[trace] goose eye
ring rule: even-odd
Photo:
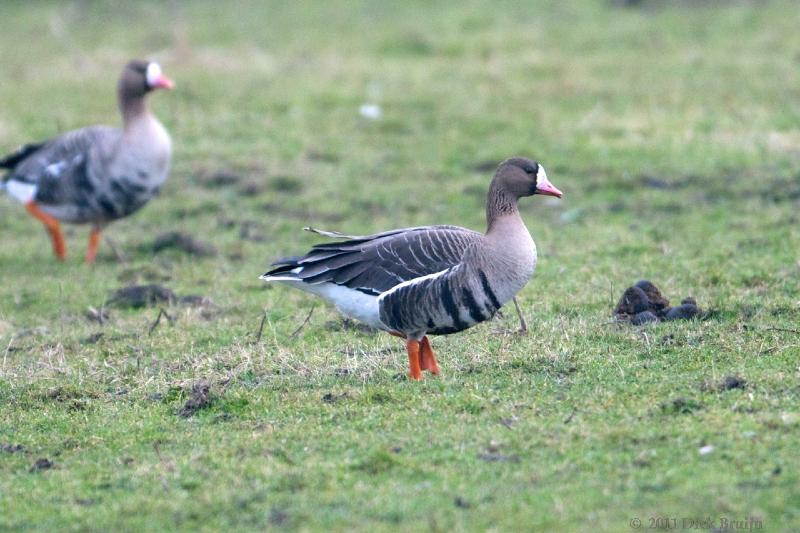
[[[529,165],[527,165],[524,167],[524,171],[528,174],[535,174],[536,171],[533,166]]]

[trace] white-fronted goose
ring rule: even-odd
[[[405,339],[409,360],[410,378],[421,379],[422,369],[438,374],[439,368],[426,335],[444,335],[461,331],[490,318],[525,285],[533,274],[537,258],[535,245],[518,211],[518,198],[538,194],[561,197],[562,193],[550,183],[542,166],[532,160],[516,157],[500,164],[490,185],[486,205],[487,230],[485,234],[454,226],[428,226],[400,229],[368,236],[352,237],[347,240],[316,245],[305,256],[285,258],[273,263],[274,268],[260,278],[267,281],[278,281],[320,296],[334,304],[341,313]],[[346,237],[338,233],[318,232],[331,237]]]
[[[118,100],[124,127],[93,126],[71,131],[47,141],[26,145],[0,161],[0,168],[8,169],[1,186],[13,197],[25,205],[29,213],[44,224],[51,237],[55,254],[62,261],[66,256],[66,248],[58,222],[93,224],[85,261],[94,262],[102,228],[110,222],[134,213],[152,198],[167,178],[171,156],[171,140],[165,128],[148,109],[144,98],[154,89],[171,89],[174,85],[162,72],[158,63],[136,60],[126,64],[118,83]]]

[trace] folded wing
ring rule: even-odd
[[[471,244],[481,238],[481,233],[455,226],[424,226],[395,230],[368,236],[348,236],[332,232],[308,229],[325,236],[342,238],[346,240],[315,245],[305,256],[284,258],[272,264],[277,267],[263,275],[263,279],[280,279],[301,281],[308,284],[331,283],[354,289],[367,294],[378,295],[403,282],[440,272],[458,264],[465,249]]]

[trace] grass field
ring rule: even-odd
[[[727,520],[757,519],[765,532],[800,529],[800,40],[800,9],[788,1],[572,2],[375,2],[351,2],[109,2],[2,2],[0,10],[0,151],[91,123],[119,123],[113,94],[117,73],[130,56],[155,57],[177,84],[175,92],[154,94],[152,105],[175,139],[174,169],[161,195],[136,216],[112,225],[107,232],[128,258],[120,262],[105,243],[93,268],[81,264],[88,229],[70,229],[68,263],[54,262],[43,228],[8,198],[0,198],[0,530],[468,530],[629,531],[710,518],[719,531]],[[484,195],[495,164],[513,154],[536,157],[565,197],[526,199],[521,209],[540,251],[536,276],[519,297],[531,331],[519,336],[514,311],[462,334],[432,339],[444,373],[416,384],[405,380],[406,355],[398,339],[356,327],[310,296],[257,280],[272,259],[302,251],[317,239],[301,230],[306,225],[360,234],[404,226],[446,222],[482,230]],[[702,320],[635,327],[612,323],[611,312],[624,287],[642,277],[656,282],[673,302],[692,295],[710,313]],[[154,326],[160,308],[108,308],[104,325],[86,315],[103,308],[112,291],[133,283],[160,283],[180,295],[201,295],[213,303],[163,305],[170,318]],[[178,250],[152,251],[158,233],[184,231],[217,248],[215,254],[194,256]],[[378,121],[359,116],[362,103],[382,107]]]

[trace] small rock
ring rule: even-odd
[[[698,306],[691,304],[681,304],[681,305],[673,307],[667,312],[664,318],[666,320],[680,320],[678,319],[688,320],[697,316],[700,312]]]
[[[658,317],[651,311],[644,311],[636,314],[631,320],[631,324],[636,325],[636,326],[641,325],[652,322],[658,322]]]
[[[646,293],[640,287],[629,287],[623,294],[614,311],[614,315],[620,315],[633,316],[644,311],[649,310],[649,301]]]

